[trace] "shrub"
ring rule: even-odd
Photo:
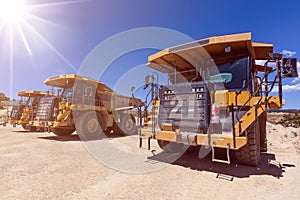
[[[284,114],[282,119],[278,122],[276,123],[279,124],[285,127],[290,127],[299,128],[300,126],[300,115],[297,113],[294,114],[292,113],[288,114]]]

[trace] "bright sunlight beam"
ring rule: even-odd
[[[47,46],[60,58],[73,70],[76,71],[76,67],[70,63],[62,54],[39,33],[37,31],[29,22],[29,19],[35,20],[52,25],[57,25],[49,21],[38,16],[32,14],[31,11],[38,9],[49,9],[56,6],[64,6],[78,3],[82,3],[87,0],[72,0],[48,3],[43,3],[39,4],[35,3],[30,3],[29,0],[0,0],[0,30],[6,27],[9,31],[10,38],[13,38],[12,33],[14,32],[10,29],[16,29],[30,57],[33,55],[31,48],[24,31],[25,26],[30,27],[31,31],[39,36],[43,43]],[[10,40],[10,49],[12,49],[13,41]]]
[[[15,37],[20,37],[28,53],[31,58],[34,56],[34,52],[32,50],[28,38],[25,36],[28,34],[35,34],[39,40],[41,40],[43,44],[59,57],[62,61],[66,63],[68,67],[74,71],[77,71],[73,64],[64,57],[43,35],[37,31],[30,21],[39,21],[52,26],[57,24],[47,20],[39,16],[32,14],[33,10],[52,9],[56,6],[65,6],[73,4],[80,3],[87,1],[88,0],[62,0],[58,2],[38,3],[36,2],[34,3],[29,0],[0,0],[0,36],[2,39],[4,35],[8,36],[9,48],[10,77],[10,96],[13,96],[13,80],[15,59],[14,56],[17,50],[14,46]]]
[[[6,23],[16,23],[21,20],[22,20],[24,16],[25,16],[27,11],[25,2],[23,1],[25,0],[0,0],[0,20],[2,20]]]

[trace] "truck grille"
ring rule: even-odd
[[[13,120],[19,120],[21,118],[23,110],[25,106],[23,105],[19,105],[17,106],[13,106],[13,107],[10,114],[10,118]]]
[[[160,95],[160,101],[161,101],[159,117],[159,124],[160,126],[163,122],[172,123],[174,129],[179,129],[182,131],[189,131],[206,133],[209,125],[210,115],[210,103],[209,86],[207,82],[196,82],[192,83],[183,83],[171,85],[161,86]]]
[[[57,104],[58,101],[56,97],[42,97],[38,105],[36,116],[36,118],[42,121],[52,121],[54,120],[53,113],[54,107],[58,105]]]

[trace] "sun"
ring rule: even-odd
[[[7,23],[16,23],[23,19],[27,12],[26,2],[23,0],[0,0],[0,20],[1,20]]]
[[[55,1],[47,0],[49,1],[25,0],[0,0],[0,39],[1,37],[0,50],[5,48],[5,51],[1,51],[1,55],[7,51],[8,56],[5,56],[9,63],[10,72],[9,76],[10,82],[10,96],[14,96],[13,85],[14,66],[17,60],[15,56],[23,55],[23,49],[19,47],[22,42],[32,62],[35,55],[35,53],[32,48],[33,44],[44,45],[39,48],[48,48],[74,71],[77,70],[71,62],[65,58],[61,52],[52,44],[47,39],[44,35],[38,31],[37,27],[37,23],[45,25],[53,26],[57,27],[57,24],[42,17],[37,14],[38,13],[49,12],[49,10],[53,11],[53,8],[58,7],[65,6],[84,2],[87,0],[65,0]],[[33,41],[38,40],[39,42]]]

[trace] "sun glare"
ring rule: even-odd
[[[77,3],[85,2],[87,0],[62,0],[58,2],[39,2],[28,0],[0,0],[0,37],[4,40],[8,41],[9,48],[8,48],[10,68],[10,96],[13,96],[13,73],[14,65],[16,62],[15,55],[21,54],[20,49],[14,48],[15,44],[15,40],[19,38],[23,41],[23,44],[28,53],[30,57],[34,56],[34,53],[31,48],[32,44],[28,36],[40,40],[43,45],[48,48],[55,54],[73,70],[76,71],[76,69],[71,62],[66,59],[58,49],[45,38],[43,34],[37,31],[36,27],[32,24],[34,21],[38,21],[44,24],[54,25],[56,24],[33,13],[38,10],[47,12],[47,10],[52,9],[59,6],[65,6]],[[6,45],[6,42],[0,44],[1,45]]]
[[[26,5],[24,0],[0,0],[0,20],[2,20],[7,23],[15,23],[21,20],[26,14]]]

